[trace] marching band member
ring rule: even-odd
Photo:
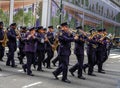
[[[28,33],[26,34],[26,38],[24,39],[25,43],[25,47],[24,48],[25,54],[27,58],[27,63],[25,64],[23,64],[23,67],[22,65],[24,72],[28,72],[27,73],[27,75],[34,76],[32,73],[31,69],[31,65],[34,64],[35,60],[35,56],[37,45],[37,39],[35,35],[35,28],[33,27],[31,28],[30,28]],[[28,71],[26,71],[26,70],[27,70]]]
[[[79,37],[75,37],[71,36],[69,30],[67,22],[61,24],[62,32],[60,34],[59,39],[60,45],[58,53],[60,56],[60,64],[58,68],[53,72],[53,76],[54,75],[56,79],[58,79],[58,75],[62,72],[63,72],[62,77],[62,81],[65,82],[70,83],[70,82],[67,78],[68,67],[69,61],[69,57],[71,53],[70,49],[71,47],[71,42],[75,40],[73,39],[77,39]]]
[[[38,41],[37,46],[37,52],[38,62],[37,60],[38,66],[37,71],[43,71],[42,66],[43,61],[45,57],[45,42],[47,41],[47,37],[46,39],[45,36],[44,30],[42,26],[41,26],[37,28],[37,33],[38,31],[37,36]]]
[[[85,77],[83,77],[82,72],[83,65],[84,59],[84,45],[85,41],[83,40],[85,40],[85,36],[82,34],[78,34],[78,38],[79,37],[76,41],[75,39],[75,45],[74,54],[76,55],[77,59],[77,63],[69,69],[70,73],[74,76],[74,73],[77,69],[78,71],[78,78],[83,79],[84,81]],[[75,28],[78,30],[83,30],[82,27],[83,26],[80,26]]]
[[[15,50],[16,52],[17,46],[17,42],[16,44],[18,37],[19,39],[19,35],[17,35],[15,31],[17,24],[16,23],[12,23],[10,26],[10,30],[8,30],[8,35],[7,33],[8,38],[9,42],[8,40],[8,45],[9,51],[7,56],[8,56],[6,64],[8,66],[15,67],[18,65],[15,65],[14,54]]]
[[[23,60],[25,56],[24,47],[25,47],[25,43],[24,39],[27,31],[26,29],[28,29],[26,27],[22,27],[20,31],[20,36],[21,36],[19,40],[19,51],[18,58],[20,62],[20,64],[23,64]]]
[[[51,64],[50,66],[51,60],[52,59],[54,55],[54,50],[53,52],[52,47],[54,47],[53,42],[54,44],[54,37],[53,30],[53,26],[49,26],[48,29],[48,31],[46,36],[48,39],[48,41],[46,43],[46,49],[47,57],[43,62],[44,67],[47,63],[47,65],[46,68],[51,69]]]
[[[4,34],[3,27],[3,22],[0,22],[0,61],[3,61],[3,59],[2,59],[4,55],[4,46],[3,48],[2,44],[4,41],[3,42],[4,38]]]
[[[4,55],[4,47],[2,45],[4,37],[3,24],[3,22],[0,22],[0,61],[3,61],[3,59],[2,59]],[[0,67],[0,72],[2,70]]]

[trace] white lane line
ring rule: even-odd
[[[35,82],[37,83],[33,83],[22,87],[23,88],[27,88],[40,84],[42,84],[42,82]]]
[[[110,56],[119,55],[117,54],[110,54]]]
[[[116,55],[118,56],[112,56],[109,58],[119,58],[120,56],[120,55]]]

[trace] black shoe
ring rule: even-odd
[[[13,65],[10,67],[16,68],[17,66],[18,65]]]
[[[64,80],[63,78],[62,81],[67,83],[71,83],[71,81],[67,79]]]
[[[102,71],[105,71],[103,68]]]
[[[55,73],[53,72],[52,72],[55,78],[55,79],[59,80],[59,79]]]
[[[91,76],[97,76],[94,74],[87,74]]]
[[[37,69],[37,71],[39,71],[43,72],[45,71],[41,69]]]
[[[26,75],[33,76],[34,76],[34,74],[28,74]]]
[[[24,72],[26,72],[26,69],[23,65],[22,67]]]
[[[57,67],[56,66],[56,64],[52,61],[53,66]]]
[[[6,66],[10,66],[10,64],[6,64]]]
[[[72,76],[76,76],[74,74],[70,69],[69,72],[70,72]]]
[[[81,79],[85,80],[86,78],[82,76],[78,76],[79,79]]]
[[[106,74],[105,73],[104,71],[98,71],[98,73]]]
[[[47,67],[45,68],[52,69],[51,67]]]

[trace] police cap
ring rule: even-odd
[[[4,26],[3,25],[3,22],[1,20],[0,25]]]
[[[62,26],[68,26],[68,24],[69,23],[65,22],[60,25]]]
[[[78,27],[75,28],[78,29],[82,30],[82,26],[78,26]]]
[[[53,26],[49,26],[47,27],[53,29]]]
[[[9,26],[17,26],[17,24],[15,23],[13,23]]]

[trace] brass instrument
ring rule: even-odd
[[[7,42],[9,41],[7,35],[7,31],[4,31],[4,37],[2,42],[2,46],[5,47],[7,46]]]
[[[17,29],[15,29],[16,35],[20,37],[19,38],[21,37],[20,31]]]
[[[55,38],[54,44],[53,42],[54,47],[52,47],[52,49],[54,52],[57,48],[59,44],[58,35],[56,35]]]

